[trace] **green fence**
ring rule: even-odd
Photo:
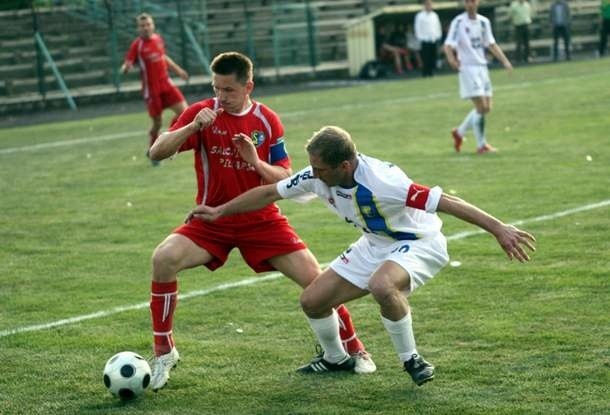
[[[145,11],[154,17],[157,32],[163,36],[168,54],[194,77],[209,75],[209,60],[218,53],[230,50],[240,51],[251,57],[257,69],[272,67],[280,78],[285,68],[295,66],[311,68],[312,72],[322,62],[346,60],[344,40],[339,37],[331,39],[339,53],[324,53],[329,43],[321,29],[320,13],[326,2],[315,2],[300,0],[168,0],[164,1],[128,0],[4,0],[0,12],[0,24],[4,27],[0,37],[0,99],[36,95],[44,99],[62,94],[66,96],[87,94],[94,90],[124,91],[126,85],[136,89],[139,78],[137,71],[122,76],[119,71],[124,55],[133,39],[137,36],[135,17]],[[342,25],[337,25],[336,32],[343,31]]]

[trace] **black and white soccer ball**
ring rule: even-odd
[[[104,367],[103,378],[104,384],[113,395],[125,400],[132,399],[141,395],[149,385],[151,376],[151,370],[149,364],[143,357],[136,353],[129,351],[125,351],[116,354],[109,359]]]

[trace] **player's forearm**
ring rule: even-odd
[[[457,61],[455,55],[454,49],[448,45],[444,45],[443,48],[445,55],[450,66],[455,67],[457,66]]]
[[[287,169],[281,166],[270,165],[264,161],[261,160],[254,166],[256,171],[261,177],[266,184],[275,183],[290,176],[292,173],[292,169]]]
[[[179,65],[172,60],[169,56],[165,55],[165,58],[169,68],[171,68],[169,69],[175,73],[175,74],[180,75],[180,74],[185,72]]]
[[[183,143],[194,133],[198,130],[196,123],[193,122],[179,129],[172,131],[166,131],[160,135],[149,150],[149,157],[153,160],[162,160],[175,154]]]
[[[251,189],[228,202],[218,207],[222,217],[225,216],[240,213],[248,212],[258,210],[282,198],[277,191],[275,184],[268,184]]]
[[[497,233],[504,225],[501,221],[479,208],[467,202],[460,198],[443,193],[438,203],[437,211],[447,213],[469,223],[473,224],[485,230],[495,236]]]
[[[511,66],[510,62],[501,49],[497,44],[491,44],[489,48],[490,52],[507,68]]]

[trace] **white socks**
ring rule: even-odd
[[[473,125],[472,119],[473,115],[477,113],[476,109],[472,109],[467,115],[460,125],[457,130],[458,130],[459,135],[463,137],[466,133]]]
[[[484,146],[486,142],[485,135],[484,131],[485,123],[484,115],[479,113],[475,111],[475,113],[472,117],[472,125],[477,143],[477,148],[480,148]]]
[[[457,130],[459,135],[463,137],[470,128],[473,128],[475,137],[477,142],[477,148],[481,148],[486,142],[484,130],[485,128],[485,120],[484,115],[477,112],[476,109],[472,109],[467,115],[460,125]]]
[[[409,313],[399,321],[391,321],[382,316],[381,317],[384,326],[390,335],[392,342],[401,362],[404,362],[410,360],[413,354],[417,353],[412,326],[411,312]]]
[[[341,341],[339,331],[339,322],[337,313],[333,308],[333,314],[327,317],[320,319],[313,319],[308,317],[309,322],[321,345],[324,351],[324,359],[329,362],[333,363],[337,363],[343,360],[347,355]]]

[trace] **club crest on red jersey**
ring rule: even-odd
[[[264,143],[265,139],[265,134],[261,131],[255,130],[251,132],[251,137],[253,144],[257,147]]]

